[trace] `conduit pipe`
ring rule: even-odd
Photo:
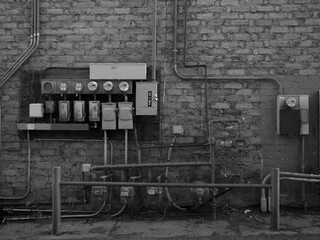
[[[285,172],[280,172],[280,180],[289,180],[305,182],[320,182],[320,175],[310,174],[299,173]],[[268,199],[267,201],[265,190],[264,188],[261,188],[260,203],[260,208],[262,212],[266,212],[272,210],[270,209],[271,195],[271,190],[269,189],[268,195]],[[265,185],[270,179],[271,178],[271,174],[267,174],[269,175],[266,175],[261,184]]]
[[[156,81],[156,77],[157,59],[157,0],[154,0],[153,13],[153,38],[152,55],[152,80],[155,81]]]
[[[31,150],[30,137],[30,133],[31,132],[27,131],[27,137],[28,153],[27,159],[28,159],[27,176],[27,189],[25,194],[21,196],[17,197],[6,197],[0,196],[0,200],[19,200],[23,199],[27,197],[30,191],[31,173]]]
[[[22,64],[26,61],[39,45],[40,35],[39,27],[40,23],[40,7],[39,0],[32,0],[31,9],[32,26],[31,27],[31,38],[30,43],[28,47],[25,51],[4,74],[1,78],[0,81],[0,87],[15,73]]]
[[[177,1],[179,0],[175,0],[174,25],[174,36],[173,41],[174,39],[173,45],[174,49],[173,50],[173,67],[175,72],[177,76],[184,80],[204,80],[205,76],[186,76],[180,73],[178,69],[177,58],[177,51],[178,53],[177,46],[177,24],[178,18]],[[240,77],[222,76],[208,76],[207,80],[254,80],[267,81],[271,81],[277,84],[279,89],[280,95],[283,92],[281,82],[276,79],[271,78],[267,77],[252,77],[244,76]],[[195,65],[193,66],[197,66],[199,65]]]

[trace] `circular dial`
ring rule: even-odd
[[[297,99],[294,97],[288,97],[285,101],[286,105],[291,108],[296,106],[297,104]]]
[[[119,87],[120,90],[124,92],[127,91],[128,91],[129,87],[129,86],[128,82],[122,81],[124,82],[120,82]]]
[[[108,91],[112,90],[113,86],[113,83],[110,81],[108,81],[103,84],[103,88],[107,91]]]
[[[98,87],[98,86],[97,82],[93,81],[90,81],[87,86],[90,91],[96,91]]]
[[[49,93],[53,91],[54,89],[54,84],[51,82],[47,82],[49,81],[43,83],[43,90],[47,93]]]
[[[83,84],[81,83],[75,83],[74,88],[75,91],[77,92],[81,92],[83,89]]]
[[[67,91],[68,87],[68,84],[65,82],[61,82],[59,85],[59,87],[60,91],[64,92]]]

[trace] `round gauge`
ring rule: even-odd
[[[65,82],[61,82],[59,85],[59,87],[60,91],[64,92],[67,91],[68,87],[68,84]]]
[[[81,92],[83,89],[83,84],[78,82],[76,84],[75,82],[74,89],[76,92]]]
[[[113,83],[110,81],[108,81],[103,84],[103,88],[107,91],[108,91],[112,90],[113,86]]]
[[[54,84],[51,82],[46,81],[46,82],[43,83],[42,87],[44,92],[49,93],[51,93],[54,89]]]
[[[124,92],[127,91],[128,91],[129,87],[129,84],[127,82],[123,81],[124,82],[120,82],[119,87],[120,90]]]
[[[98,86],[97,82],[93,81],[90,81],[87,86],[90,91],[96,91],[98,87]]]
[[[296,106],[297,104],[297,99],[294,97],[288,97],[285,101],[286,105],[291,108]]]

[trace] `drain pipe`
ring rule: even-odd
[[[30,133],[31,132],[27,131],[27,137],[28,153],[28,159],[27,176],[27,189],[26,193],[22,196],[16,197],[6,197],[0,196],[0,200],[21,200],[27,197],[30,191],[31,173],[31,150],[30,137]]]
[[[157,0],[154,0],[153,13],[153,18],[154,16],[153,23],[153,38],[152,55],[152,80],[155,81],[156,81],[156,77],[157,59]]]
[[[39,34],[40,16],[40,11],[39,0],[32,0],[31,11],[32,20],[31,33],[31,39],[30,43],[28,47],[25,51],[14,63],[5,73],[1,78],[0,81],[0,87],[15,73],[22,64],[26,61],[39,45],[40,33]]]

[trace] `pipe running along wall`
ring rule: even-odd
[[[23,53],[14,63],[3,75],[0,79],[0,87],[16,72],[19,68],[30,56],[35,50],[38,47],[40,38],[40,5],[39,0],[32,0],[31,9],[31,39],[30,43],[28,47]]]

